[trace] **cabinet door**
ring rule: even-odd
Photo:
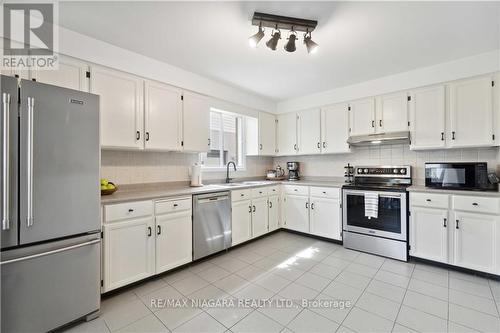
[[[104,291],[106,292],[111,290],[145,278],[154,274],[155,270],[154,264],[155,260],[154,257],[155,253],[154,246],[155,242],[154,237],[154,225],[152,217],[130,220],[122,222],[117,222],[104,225],[103,230],[104,254],[103,258],[104,276]]]
[[[297,150],[297,117],[295,113],[286,114],[278,115],[278,154],[283,156],[292,155],[296,154]]]
[[[251,239],[252,231],[251,221],[252,213],[252,205],[250,200],[244,200],[242,201],[232,202],[232,246],[233,246]]]
[[[448,210],[444,209],[437,209],[414,207],[411,209],[410,224],[410,255],[421,258],[446,263],[448,262],[448,226],[452,224],[448,220]]]
[[[268,203],[268,197],[261,197],[263,198],[253,199],[252,202],[252,237],[257,237],[264,234],[268,232],[269,228]]]
[[[350,113],[350,135],[362,135],[371,134],[375,133],[375,101],[373,97],[368,99],[360,100],[349,103]]]
[[[459,81],[449,84],[449,91],[450,124],[451,132],[451,139],[448,144],[453,147],[489,146],[493,145],[493,106],[492,108],[493,97],[492,76],[483,77]]]
[[[16,76],[19,78],[29,80],[31,79],[31,75],[30,70],[21,70],[17,68],[13,68],[3,67],[4,68],[0,69],[0,74],[8,76]],[[1,42],[2,40],[2,45],[6,45],[4,44],[3,43],[8,43],[10,40],[11,46],[12,47],[19,48],[23,48],[25,47],[23,43],[21,43],[11,40],[5,39],[1,37],[0,36],[0,40]]]
[[[269,215],[269,231],[272,231],[278,229],[279,225],[279,195],[273,195],[269,197],[269,211],[268,209]]]
[[[339,200],[311,197],[310,220],[310,233],[315,235],[338,240],[341,240],[341,212]]]
[[[321,153],[321,114],[320,109],[315,109],[313,110],[303,111],[298,113],[298,153],[303,154],[317,154]]]
[[[76,90],[87,92],[89,91],[89,79],[86,74],[89,68],[87,64],[76,59],[60,55],[59,54],[58,70],[41,70],[32,72],[32,78],[39,82]]]
[[[264,146],[260,146],[259,141],[260,143],[259,130],[259,119],[252,117],[245,117],[245,131],[246,153],[247,156],[258,156],[261,150],[259,148]]]
[[[192,261],[192,231],[191,210],[181,212],[171,213],[156,217],[156,274],[169,270]]]
[[[379,133],[403,131],[408,131],[408,99],[406,93],[397,93],[378,97],[377,96],[376,127],[376,131]]]
[[[92,93],[100,95],[100,125],[101,147],[106,148],[143,148],[143,82],[140,78],[121,72],[101,67],[96,66],[91,68],[91,76],[90,89]]]
[[[259,155],[268,156],[272,156],[276,154],[276,120],[275,116],[264,112],[259,112]]]
[[[210,104],[209,99],[203,96],[192,93],[184,93],[183,110],[183,147],[184,151],[201,152],[207,152],[210,147]]]
[[[411,100],[410,103],[410,113],[411,149],[423,149],[444,148],[446,140],[445,127],[445,87],[442,85],[415,90],[410,93]]]
[[[303,196],[291,195],[286,195],[284,203],[284,218],[285,228],[297,231],[308,233],[309,231],[309,201],[308,197]]]
[[[349,135],[349,113],[347,104],[340,104],[327,107],[321,109],[321,127],[322,145],[321,152],[324,154],[350,152],[350,148],[347,142]]]
[[[182,91],[167,85],[149,81],[145,81],[145,148],[152,150],[175,151],[181,150],[182,111]]]
[[[498,239],[496,239],[496,231],[498,227],[500,219],[498,216],[470,213],[454,212],[453,229],[454,227],[454,264],[463,267],[480,271],[493,273],[495,272],[496,258],[498,254]]]

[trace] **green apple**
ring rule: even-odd
[[[100,189],[101,187],[101,190],[107,190],[107,186],[105,185],[101,185]]]
[[[107,181],[109,180],[102,178],[104,179],[100,179],[100,184],[104,186],[107,186],[109,182]]]
[[[116,189],[114,188],[116,187],[112,184],[107,184],[107,186],[106,186],[108,190]]]

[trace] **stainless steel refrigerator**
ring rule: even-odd
[[[100,305],[100,207],[99,171],[100,163],[99,128],[99,97],[91,94],[1,75],[0,87],[2,100],[1,113],[1,159],[2,176],[1,183],[1,332],[44,332],[85,316],[95,314]]]

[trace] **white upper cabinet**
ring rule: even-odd
[[[449,85],[449,107],[451,136],[449,138],[449,147],[455,147],[490,146],[494,144],[493,134],[493,76],[484,76],[477,78],[462,80],[454,82]]]
[[[297,117],[295,113],[288,113],[286,114],[282,114],[277,116],[278,122],[278,155],[292,155],[296,154],[298,148],[297,145]]]
[[[185,92],[183,96],[183,150],[193,152],[207,152],[210,147],[210,103],[208,98],[191,92]]]
[[[445,86],[440,85],[414,90],[410,92],[410,113],[411,149],[430,149],[443,148],[446,143],[445,118]]]
[[[349,113],[347,104],[338,104],[331,106],[325,107],[321,109],[321,151],[323,154],[338,153],[343,153],[350,152],[350,148],[347,142],[349,134]]]
[[[276,116],[263,112],[259,112],[259,127],[258,131],[259,135],[259,145],[258,147],[259,151],[259,155],[266,156],[272,156],[276,154]]]
[[[350,113],[350,135],[362,135],[371,134],[375,133],[375,99],[373,98],[366,99],[355,101],[349,103]]]
[[[32,71],[32,78],[39,82],[76,90],[87,92],[89,91],[89,78],[87,78],[87,73],[90,67],[85,63],[73,58],[60,55],[58,55],[59,58],[57,70],[44,70]]]
[[[100,125],[101,147],[106,148],[118,148],[139,149],[143,148],[143,120],[144,116],[143,107],[143,80],[132,75],[106,68],[97,66],[92,66],[91,71],[90,92],[100,95]]]
[[[317,154],[321,153],[321,120],[320,109],[314,109],[312,110],[302,111],[297,114],[297,132],[299,133],[298,138],[298,154]]]
[[[259,145],[260,140],[259,135],[259,119],[252,117],[245,117],[245,131],[246,153],[247,156],[258,156],[260,152]]]
[[[386,95],[377,97],[376,116],[376,121],[375,125],[377,133],[383,133],[403,131],[408,131],[408,98],[406,92],[402,92],[394,94]]]
[[[150,81],[146,81],[145,84],[145,148],[149,150],[168,151],[181,151],[182,109],[182,91],[173,87],[163,84]]]

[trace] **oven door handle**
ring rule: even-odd
[[[402,198],[401,194],[380,194],[379,192],[379,198],[391,198],[400,199]],[[351,195],[364,196],[364,193],[356,192],[346,192],[347,197],[348,196]]]

